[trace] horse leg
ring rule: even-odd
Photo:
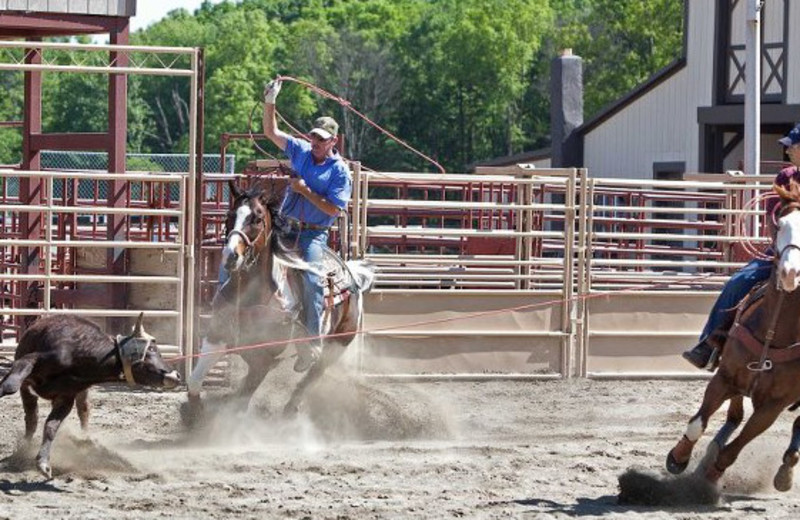
[[[292,393],[289,400],[284,408],[284,416],[291,417],[298,413],[303,395],[308,388],[321,378],[327,368],[337,361],[341,357],[344,352],[344,347],[334,344],[330,344],[323,348],[321,359],[311,367],[305,375],[300,381]]]
[[[705,476],[711,483],[716,483],[727,468],[731,466],[736,460],[742,449],[751,441],[772,425],[784,408],[781,403],[775,402],[768,402],[759,407],[754,403],[755,408],[753,414],[746,423],[741,433],[721,450],[714,463],[707,468]]]
[[[683,472],[688,465],[694,446],[705,430],[709,419],[719,408],[723,403],[734,394],[728,385],[717,372],[708,383],[700,409],[690,420],[683,436],[679,442],[672,448],[667,457],[666,466],[670,473],[679,474]]]
[[[708,467],[716,461],[720,451],[727,443],[730,437],[740,425],[744,416],[743,395],[735,395],[730,400],[726,421],[709,444],[702,460],[695,471],[698,474],[705,474]]]
[[[205,377],[210,370],[223,356],[227,345],[223,342],[215,343],[204,337],[201,349],[201,353],[196,365],[187,381],[187,395],[188,399],[184,406],[181,407],[181,415],[185,423],[191,426],[196,423],[202,413],[203,407],[200,398],[202,384]]]
[[[800,458],[799,449],[800,451],[800,417],[796,417],[792,427],[792,437],[788,448],[784,454],[782,463],[774,478],[773,483],[775,488],[780,491],[787,491],[792,488],[793,480],[793,469]]]
[[[240,387],[237,392],[237,398],[243,401],[243,406],[245,410],[249,404],[251,398],[266,376],[279,362],[276,353],[272,352],[251,352],[242,356],[248,366],[248,371]]]
[[[196,365],[187,381],[189,401],[194,399],[199,400],[203,380],[212,367],[221,359],[225,352],[226,345],[224,342],[216,343],[204,338],[201,348],[201,352]]]

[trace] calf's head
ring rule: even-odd
[[[154,337],[148,334],[143,327],[143,313],[141,313],[129,336],[125,337],[121,336],[116,337],[120,357],[122,361],[124,374],[129,384],[135,383],[141,385],[169,388],[173,388],[179,384],[181,379],[177,371],[167,366],[159,351]]]

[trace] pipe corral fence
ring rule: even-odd
[[[78,73],[82,74],[167,76],[185,85],[188,101],[188,171],[181,173],[70,171],[20,171],[16,168],[0,169],[0,296],[2,300],[2,325],[0,336],[4,350],[11,349],[28,323],[38,314],[65,313],[91,317],[105,328],[126,326],[142,310],[148,315],[147,327],[155,334],[167,356],[187,353],[194,334],[196,221],[193,210],[197,193],[198,101],[201,80],[202,50],[195,48],[157,47],[18,41],[1,41],[0,46],[0,74]],[[40,131],[30,137],[45,141],[48,136]],[[108,330],[114,335],[124,330]]]
[[[363,336],[351,348],[358,349],[359,369],[365,376],[407,378],[703,377],[679,357],[695,341],[717,293],[732,271],[747,261],[749,249],[768,245],[760,195],[771,190],[773,175],[687,174],[682,181],[593,179],[585,169],[484,168],[473,174],[434,174],[367,171],[353,161],[354,192],[348,219],[340,219],[332,234],[332,245],[346,257],[368,259],[377,269],[377,284],[367,298]],[[0,240],[1,354],[10,355],[28,319],[47,313],[81,314],[100,320],[146,313],[148,327],[171,356],[188,356],[183,368],[188,371],[203,327],[201,318],[215,290],[222,225],[228,206],[226,186],[232,175],[198,173],[193,159],[187,173],[0,170]],[[18,63],[0,65],[0,70],[71,70],[79,72],[174,75],[188,78],[194,111],[197,86],[197,50],[91,46],[96,52],[164,53],[179,57],[155,60],[166,68],[120,67]],[[105,295],[110,284],[126,284],[127,301],[115,308]],[[110,241],[103,217],[123,216],[124,233]],[[106,274],[107,257],[126,253],[126,273]],[[37,196],[22,199],[12,186],[27,182]],[[35,48],[64,51],[80,45],[35,43]],[[109,204],[110,188],[124,193],[124,205]],[[26,49],[34,43],[0,42],[0,48]],[[22,267],[34,252],[39,257],[33,269]],[[189,155],[197,154],[192,136]]]

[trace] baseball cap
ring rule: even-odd
[[[787,134],[782,138],[777,141],[787,147],[792,146],[800,142],[800,122]]]
[[[324,116],[315,120],[313,127],[309,132],[309,134],[316,134],[321,138],[326,140],[336,136],[338,132],[339,125],[332,117]]]

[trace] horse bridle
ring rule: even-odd
[[[758,372],[769,371],[772,367],[772,361],[767,358],[768,352],[775,334],[777,322],[786,292],[779,284],[778,286],[778,301],[772,317],[770,321],[770,325],[764,339],[762,353],[760,360],[756,363],[750,363],[746,366],[749,370]],[[780,219],[792,211],[796,210],[800,210],[800,203],[792,201],[782,204],[779,208],[778,214]],[[773,262],[774,263],[773,270],[777,267],[786,251],[794,249],[800,251],[800,245],[789,243],[782,248],[775,256]],[[740,318],[738,314],[735,321],[737,325]]]
[[[229,242],[232,236],[237,236],[244,241],[246,248],[244,255],[243,265],[243,269],[248,269],[256,264],[263,248],[263,247],[271,237],[272,233],[272,229],[267,233],[265,235],[266,225],[262,223],[258,234],[255,239],[251,240],[242,230],[235,229],[229,232],[225,240]],[[263,236],[264,238],[262,247],[253,247],[261,240]]]

